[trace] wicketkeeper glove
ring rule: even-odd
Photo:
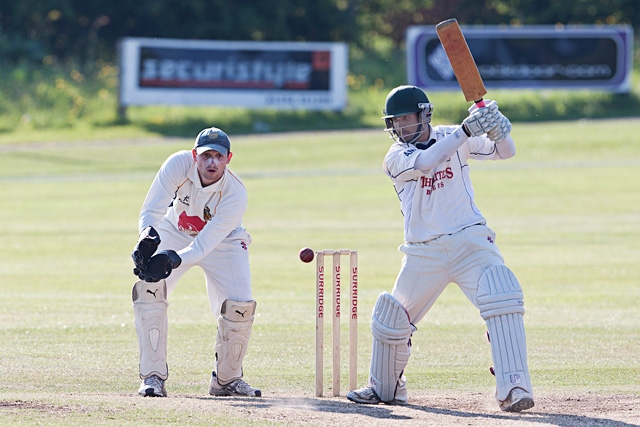
[[[131,255],[135,265],[133,272],[137,275],[145,269],[149,260],[156,251],[161,241],[160,237],[156,230],[151,226],[147,226],[141,233],[138,241]]]
[[[494,142],[499,142],[507,138],[511,132],[512,126],[508,118],[500,113],[500,117],[495,127],[488,132],[487,133],[488,137]]]
[[[462,129],[468,137],[476,136],[480,136],[486,133],[495,127],[500,114],[497,103],[494,101],[489,101],[483,108],[479,108],[472,106],[469,110],[469,115],[462,123]]]
[[[138,277],[142,280],[149,282],[157,282],[168,277],[175,268],[179,267],[182,261],[179,255],[174,250],[163,250],[150,258],[146,266],[146,269],[138,273]]]

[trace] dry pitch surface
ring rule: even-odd
[[[203,415],[210,414],[215,418],[245,419],[248,425],[288,425],[367,426],[508,426],[606,426],[619,427],[640,425],[640,397],[619,395],[564,395],[544,393],[537,393],[535,408],[518,414],[500,412],[493,398],[490,394],[415,394],[410,397],[410,404],[406,406],[374,405],[362,405],[351,403],[343,397],[320,398],[284,396],[270,396],[256,399],[224,397],[173,395],[166,399],[113,395],[107,397],[112,406],[107,417],[116,420],[126,412],[152,407],[158,409],[158,414],[179,412]],[[21,400],[0,400],[0,413],[40,412],[61,422],[68,415],[82,413],[92,418],[90,413],[104,420],[105,409],[97,411],[92,402],[98,395],[80,397],[75,395],[73,405],[59,406]],[[173,425],[182,424],[179,420],[174,419]]]
[[[410,404],[406,406],[374,405],[361,405],[350,402],[344,398],[308,398],[304,399],[268,397],[256,402],[251,402],[246,399],[210,400],[199,401],[198,405],[203,409],[245,414],[246,418],[293,425],[363,426],[369,427],[402,425],[421,426],[507,426],[516,423],[520,426],[640,426],[640,396],[595,396],[589,395],[575,396],[537,395],[535,408],[518,414],[508,414],[499,410],[493,396],[481,394],[468,395],[426,395],[410,397]]]

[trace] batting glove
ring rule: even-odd
[[[161,241],[160,237],[156,230],[151,226],[147,226],[141,233],[138,241],[131,255],[135,265],[134,274],[137,275],[146,268],[148,262],[157,249]]]
[[[475,136],[480,136],[486,133],[495,127],[500,114],[496,101],[491,101],[482,108],[473,108],[473,106],[469,109],[470,113],[468,117],[462,121],[462,128],[466,135],[470,137]]]
[[[499,142],[507,138],[511,131],[512,127],[511,123],[508,118],[500,113],[500,117],[495,127],[487,133],[488,137],[494,142]]]
[[[163,250],[150,258],[146,266],[146,270],[138,272],[138,277],[142,280],[149,282],[157,282],[168,277],[175,268],[179,267],[182,261],[179,255],[174,250]]]

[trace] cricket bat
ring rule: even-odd
[[[457,80],[465,97],[466,101],[472,101],[480,108],[485,106],[483,99],[487,92],[474,59],[470,51],[464,36],[456,19],[452,18],[442,22],[436,25],[436,31],[449,60]]]

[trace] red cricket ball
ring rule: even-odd
[[[310,248],[304,248],[300,250],[299,255],[300,260],[306,263],[307,263],[311,262],[314,258],[314,251]]]

